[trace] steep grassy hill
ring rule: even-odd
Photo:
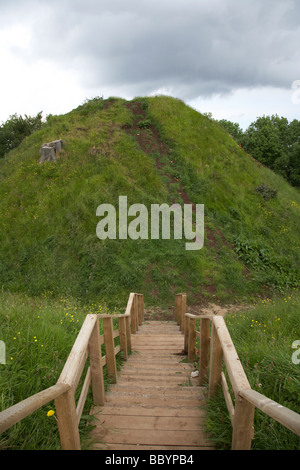
[[[300,194],[282,179],[247,155],[220,126],[189,107],[179,100],[167,97],[136,98],[130,102],[117,98],[91,100],[65,115],[48,117],[44,127],[27,138],[0,163],[0,285],[3,289],[35,295],[51,291],[54,296],[67,295],[86,301],[101,300],[111,306],[124,305],[130,291],[144,292],[147,305],[173,302],[175,292],[188,291],[190,303],[200,304],[208,300],[221,301],[239,301],[258,295],[266,295],[299,285],[300,238]],[[151,203],[205,204],[205,240],[203,250],[185,251],[185,240],[100,240],[96,234],[97,222],[96,209],[100,204],[109,203],[118,208],[118,196],[127,196],[129,205],[140,202],[150,209]],[[39,149],[42,144],[60,138],[66,143],[57,162],[39,164]]]

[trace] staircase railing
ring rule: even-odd
[[[222,388],[233,429],[232,436],[232,450],[250,450],[254,432],[253,424],[255,408],[259,409],[296,434],[300,436],[300,415],[293,411],[279,404],[260,393],[252,390],[231,338],[223,317],[216,315],[194,315],[186,312],[186,294],[176,294],[175,313],[177,322],[184,337],[184,348],[189,361],[193,362],[195,358],[195,342],[198,337],[200,341],[199,350],[199,385],[208,384],[208,396],[212,397]],[[233,401],[223,369],[224,364],[233,390],[234,399]],[[200,331],[196,329],[196,319],[200,320]]]
[[[54,399],[61,445],[62,450],[79,450],[81,447],[78,427],[90,386],[92,387],[94,405],[103,405],[105,400],[105,390],[103,368],[106,364],[108,377],[112,383],[116,381],[116,356],[121,350],[126,361],[131,348],[131,335],[137,332],[139,326],[143,323],[144,313],[143,294],[130,293],[125,313],[117,315],[103,315],[91,314],[87,315],[56,384],[16,404],[0,413],[0,433],[2,433],[26,417]],[[83,383],[77,405],[75,401],[75,394],[88,358],[89,364]],[[103,334],[100,336],[99,319],[103,321]],[[118,321],[118,329],[113,329],[113,318]],[[105,347],[105,356],[102,356],[101,349],[103,343]],[[118,336],[120,338],[119,345],[115,347],[115,340]]]

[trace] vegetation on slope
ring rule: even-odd
[[[210,227],[223,233],[223,245],[227,245],[224,239],[231,243],[234,250],[250,269],[251,273],[248,278],[248,285],[255,289],[255,283],[276,288],[295,287],[299,285],[299,212],[300,208],[299,193],[288,185],[283,179],[266,168],[248,155],[213,122],[208,120],[182,103],[163,98],[153,98],[150,107],[153,117],[160,122],[162,134],[174,143],[182,184],[193,203],[204,203],[206,214],[206,232],[209,243]],[[222,273],[218,284],[224,282],[226,275],[231,279],[233,290],[240,293],[242,288],[237,278],[244,284],[245,279],[243,275],[236,276],[237,269],[233,267],[229,273],[225,271],[231,268],[230,261],[222,258],[222,249],[217,252],[218,265]],[[234,259],[233,253],[228,252],[232,264]]]
[[[299,223],[300,195],[281,178],[259,164],[244,152],[222,128],[178,100],[165,97],[135,99],[131,104],[121,99],[93,99],[64,116],[50,116],[44,126],[27,138],[0,163],[0,283],[3,288],[38,295],[47,291],[83,299],[103,299],[111,305],[125,304],[129,290],[144,292],[148,303],[171,302],[176,292],[188,289],[195,303],[213,298],[222,300],[239,299],[262,292],[262,288],[276,288],[295,287],[299,282]],[[139,202],[146,205],[178,202],[205,204],[205,243],[202,251],[185,251],[184,240],[99,240],[96,235],[96,208],[103,203],[110,203],[117,207],[119,195],[127,195],[129,205]],[[57,162],[39,164],[39,149],[42,143],[61,138],[65,143],[63,153]],[[269,200],[256,190],[261,184],[276,191],[275,197]]]
[[[175,99],[166,97],[136,98],[131,103],[119,98],[90,100],[64,116],[48,116],[46,123],[0,161],[0,312],[2,319],[0,338],[7,343],[7,364],[2,366],[1,380],[8,385],[1,397],[1,407],[5,408],[39,390],[55,383],[85,314],[105,304],[108,311],[123,311],[130,291],[143,292],[146,305],[173,305],[175,293],[187,291],[189,304],[203,305],[210,300],[215,302],[251,301],[259,296],[268,297],[296,289],[299,285],[299,268],[300,194],[283,179],[252,158],[216,123]],[[118,197],[127,196],[129,205],[142,202],[149,210],[151,203],[205,204],[205,240],[203,250],[185,251],[185,240],[99,240],[96,235],[97,218],[96,209],[101,203],[109,203],[118,208]],[[47,408],[13,428],[2,440],[2,448],[59,448],[57,431],[47,416]],[[262,338],[254,335],[243,340],[249,316],[239,330],[236,318],[230,319],[230,330],[241,358],[249,368],[246,373],[266,374],[264,366],[275,373],[265,381],[280,385],[273,397],[280,402],[283,386],[294,386],[298,371],[293,369],[286,378],[269,362],[248,354],[261,354],[256,346]],[[42,143],[63,139],[63,151],[57,161],[39,164],[39,150]],[[282,306],[279,301],[273,304],[277,312],[265,311],[269,318],[259,318],[260,309],[254,321],[271,325],[274,313],[281,318]],[[289,387],[283,404],[290,400],[291,408],[296,411]],[[281,330],[290,343],[299,327],[289,335]],[[296,307],[293,307],[293,318],[296,322]],[[283,367],[288,367],[285,358]]]

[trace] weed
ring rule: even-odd
[[[263,183],[261,184],[255,188],[255,191],[261,195],[266,201],[268,201],[273,198],[275,198],[278,192],[278,190],[274,189],[269,187]]]

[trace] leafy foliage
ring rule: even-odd
[[[262,195],[263,198],[267,201],[277,196],[278,190],[274,189],[269,187],[263,183],[258,186],[255,189],[256,192]]]
[[[274,287],[280,290],[287,288],[295,288],[299,286],[300,282],[300,276],[293,266],[292,266],[284,260],[272,254],[269,248],[258,242],[244,239],[239,237],[234,240],[234,248],[239,257],[249,266],[257,272],[264,272],[264,282],[271,287]]]
[[[10,151],[15,148],[21,143],[23,139],[42,127],[42,112],[39,112],[36,116],[32,117],[26,115],[23,117],[17,114],[12,115],[0,128],[0,158],[2,158]]]
[[[300,186],[300,121],[295,119],[289,123],[287,119],[276,115],[270,116],[263,116],[256,119],[248,128],[244,133],[239,124],[224,120],[218,121],[221,126],[225,128],[240,145],[257,160],[271,169],[280,174],[288,180],[291,185]]]

